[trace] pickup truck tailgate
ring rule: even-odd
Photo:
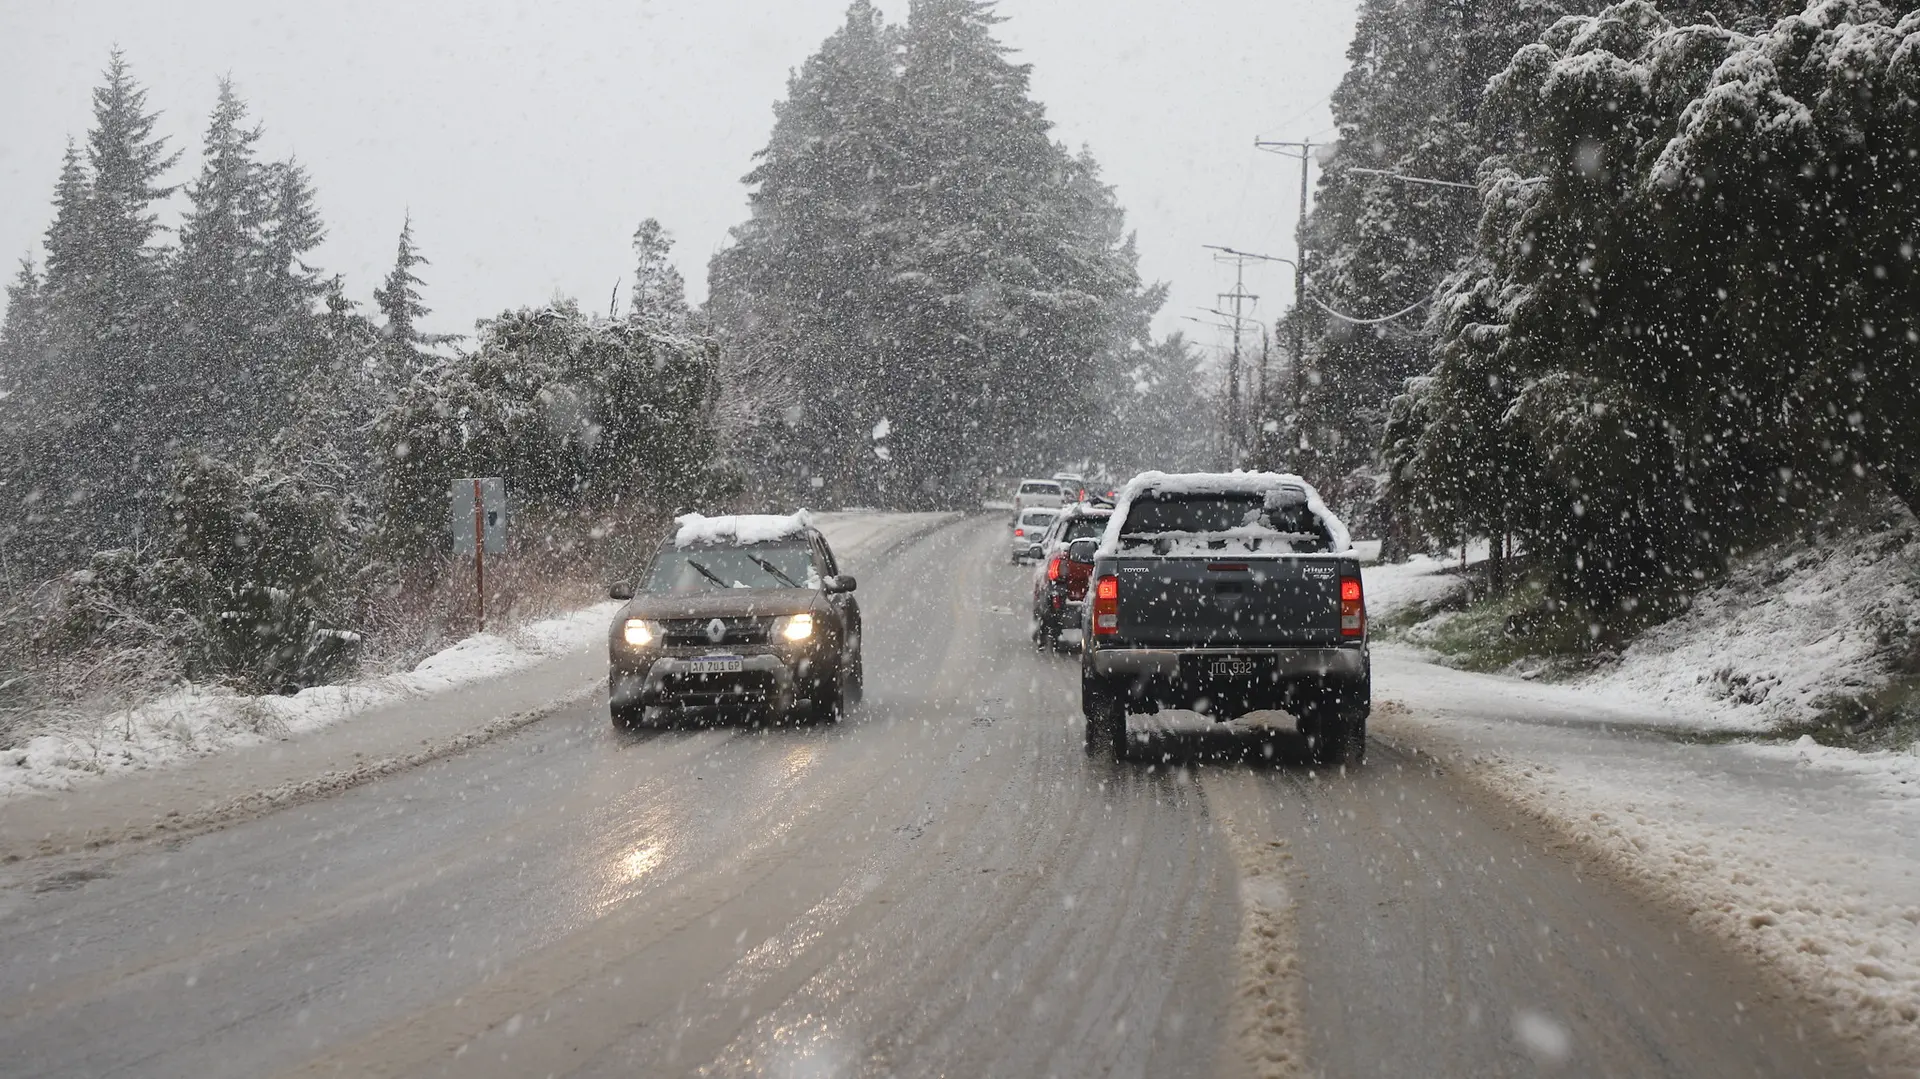
[[[1334,554],[1257,558],[1119,558],[1113,566],[1120,585],[1118,638],[1133,646],[1173,645],[1206,647],[1257,646],[1324,646],[1341,644],[1340,583],[1343,576],[1359,577],[1358,561]]]

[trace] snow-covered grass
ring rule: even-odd
[[[1802,541],[1757,552],[1735,567],[1725,579],[1701,592],[1684,615],[1647,630],[1622,653],[1619,663],[1581,683],[1600,692],[1624,691],[1654,702],[1702,726],[1779,729],[1809,722],[1836,696],[1860,696],[1883,684],[1913,657],[1920,642],[1920,547],[1909,528],[1895,528],[1810,543]]]
[[[1905,691],[1920,675],[1920,546],[1909,527],[1898,527],[1778,545],[1753,553],[1695,596],[1685,613],[1644,630],[1615,656],[1592,656],[1563,640],[1584,628],[1578,617],[1560,625],[1543,618],[1540,587],[1528,582],[1461,608],[1468,581],[1450,570],[1459,563],[1419,556],[1407,563],[1366,567],[1367,604],[1379,637],[1420,648],[1449,666],[1536,677],[1546,674],[1588,695],[1663,718],[1665,725],[1709,731],[1798,732],[1838,709],[1876,720],[1874,713],[1914,707]],[[1529,620],[1527,636],[1510,636],[1505,625],[1512,614]]]
[[[64,790],[94,777],[167,766],[241,746],[307,733],[381,706],[528,668],[550,657],[584,647],[604,635],[616,604],[601,603],[561,616],[535,622],[502,635],[482,634],[469,637],[421,661],[410,671],[302,690],[298,694],[254,696],[215,686],[186,685],[129,708],[53,718],[40,733],[0,756],[0,800],[31,791]]]

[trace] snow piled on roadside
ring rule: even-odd
[[[1822,696],[1867,691],[1886,679],[1889,649],[1907,644],[1920,629],[1920,548],[1908,529],[1891,529],[1814,545],[1769,549],[1733,569],[1725,579],[1700,593],[1687,613],[1647,631],[1625,650],[1618,665],[1579,683],[1586,688],[1656,702],[1709,727],[1764,727],[1812,718]]]
[[[1380,620],[1405,609],[1438,603],[1464,590],[1467,582],[1447,570],[1457,563],[1424,555],[1415,555],[1408,562],[1393,564],[1365,564],[1361,573],[1369,619]]]
[[[126,711],[77,719],[0,754],[0,801],[29,792],[66,790],[101,776],[165,767],[239,746],[276,740],[313,731],[354,717],[375,708],[528,668],[555,655],[586,647],[605,634],[618,603],[601,603],[569,614],[529,624],[504,636],[480,633],[423,660],[411,671],[342,684],[313,687],[290,696],[249,696],[218,686],[187,685]]]

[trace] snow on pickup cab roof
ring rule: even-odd
[[[741,545],[775,541],[804,534],[814,523],[809,510],[802,509],[791,515],[747,514],[709,517],[698,513],[689,513],[676,518],[677,531],[673,542],[678,549],[704,544]]]
[[[1237,548],[1234,553],[1285,553],[1268,546],[1270,541],[1284,541],[1292,534],[1259,523],[1197,532],[1143,534],[1127,530],[1133,504],[1138,500],[1223,495],[1295,496],[1324,529],[1327,542],[1325,553],[1342,554],[1351,550],[1351,537],[1344,523],[1324,504],[1314,487],[1296,474],[1237,471],[1229,473],[1179,473],[1145,472],[1134,477],[1122,488],[1097,554],[1108,558],[1120,554],[1123,536],[1129,541],[1168,540],[1182,553],[1222,553],[1208,544],[1225,539]]]

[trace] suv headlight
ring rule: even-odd
[[[784,617],[776,625],[776,631],[781,638],[790,642],[799,642],[811,639],[814,634],[814,619],[811,613],[803,613]]]
[[[644,619],[630,618],[625,621],[623,628],[623,639],[628,646],[643,647],[653,644],[660,635],[658,628],[652,623]]]

